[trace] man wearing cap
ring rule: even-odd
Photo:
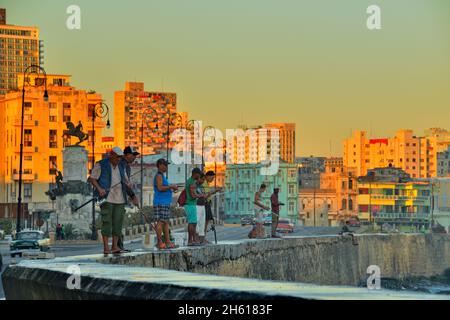
[[[124,155],[122,150],[118,147],[114,147],[110,153],[109,157],[97,162],[94,167],[88,180],[95,187],[94,196],[98,198],[103,198],[107,200],[101,206],[101,217],[102,225],[101,229],[105,255],[110,253],[119,254],[123,252],[118,246],[118,240],[121,235],[122,229],[123,219],[125,212],[125,205],[127,202],[127,187],[131,189],[125,167],[121,161],[121,157]],[[111,235],[113,239],[110,251],[108,242]],[[132,198],[133,204],[138,205],[137,196]]]
[[[129,180],[131,176],[131,166],[130,166],[136,159],[136,158],[140,153],[136,151],[134,147],[128,146],[123,151],[124,155],[121,160],[121,161],[125,167],[126,173]],[[125,235],[121,234],[118,241],[118,247],[123,251],[129,252],[124,247],[124,236]],[[130,189],[127,185],[127,193],[132,199],[135,195],[132,189]]]
[[[168,170],[169,163],[163,158],[157,160],[156,165],[158,170],[154,178],[154,196],[153,201],[154,217],[157,222],[156,230],[157,236],[157,245],[158,249],[169,249],[176,248],[176,245],[170,241],[169,223],[170,215],[170,208],[172,201],[172,194],[178,189],[177,185],[171,185],[165,175]],[[164,233],[164,241],[162,238],[162,233]]]

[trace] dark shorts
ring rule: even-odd
[[[155,205],[154,208],[154,219],[158,221],[158,220],[162,220],[167,221],[170,219],[170,205]]]
[[[211,203],[207,203],[205,206],[206,217],[205,220],[208,221],[213,220],[213,215],[212,210]]]

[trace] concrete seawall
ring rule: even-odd
[[[251,240],[196,248],[189,250],[178,250],[170,252],[152,252],[143,254],[102,259],[102,263],[108,263],[152,267],[207,274],[270,280],[291,281],[330,285],[357,285],[367,279],[367,267],[371,265],[380,266],[382,278],[402,279],[414,276],[423,276],[428,277],[443,274],[450,266],[450,235],[401,234],[380,235],[357,235],[359,245],[353,245],[350,237],[331,236],[319,237],[274,239],[259,241]]]
[[[354,287],[367,279],[366,269],[370,265],[378,265],[381,270],[381,276],[396,279],[401,279],[414,276],[428,276],[440,275],[450,268],[450,235],[399,235],[357,235],[359,245],[355,247],[349,237],[332,236],[316,237],[294,237],[282,239],[250,240],[236,241],[201,247],[182,248],[171,250],[128,253],[118,257],[105,258],[99,255],[58,258],[51,260],[26,260],[6,269],[2,278],[6,299],[238,299],[410,299],[450,299],[448,295],[427,294],[407,291],[375,290]],[[66,282],[73,276],[69,270],[75,266],[80,269],[81,289],[69,289]]]

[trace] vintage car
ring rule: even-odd
[[[20,258],[24,251],[40,251],[47,252],[50,248],[50,239],[45,237],[44,232],[37,230],[25,230],[18,233],[15,240],[10,243],[10,253],[11,257],[15,257],[17,254]]]
[[[280,219],[278,223],[277,230],[277,232],[284,233],[290,233],[294,232],[294,225],[291,221],[290,219]]]

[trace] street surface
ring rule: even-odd
[[[69,244],[61,245],[55,244],[50,251],[54,253],[56,257],[61,257],[81,255],[95,254],[103,252],[103,246],[99,243],[95,243],[93,244]],[[217,242],[243,239],[247,239],[247,235],[251,229],[251,226],[230,225],[226,226],[216,226]],[[296,226],[293,233],[287,234],[289,236],[306,236],[329,235],[337,235],[341,228],[333,227],[310,227]],[[0,253],[3,257],[3,272],[7,265],[18,263],[22,259],[17,257],[12,259],[9,254],[9,246],[4,242],[0,242]],[[125,242],[125,248],[131,250],[138,250],[143,248],[142,241],[143,240],[137,239],[132,242]],[[214,244],[214,234],[211,230],[207,235],[207,240]],[[0,282],[0,299],[4,299],[4,294],[2,285]],[[173,230],[174,233],[183,232],[183,229]],[[270,227],[266,227],[266,232],[270,234]]]

